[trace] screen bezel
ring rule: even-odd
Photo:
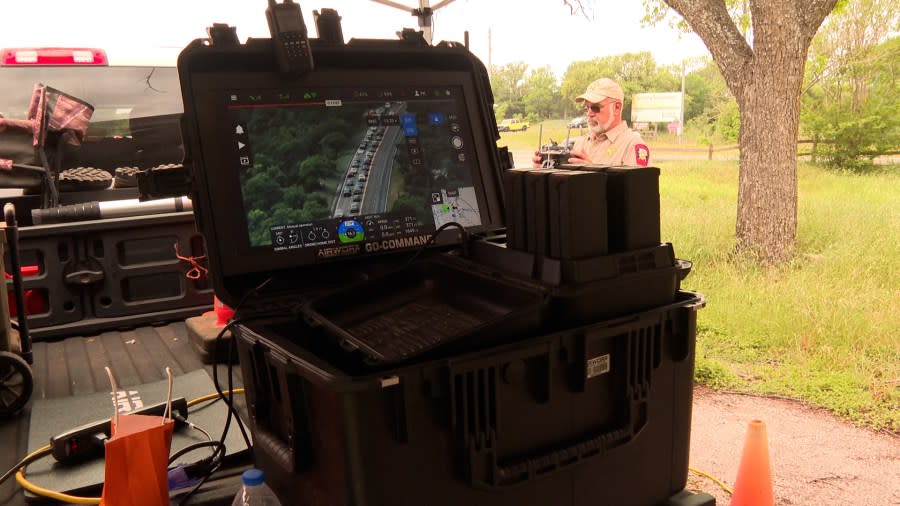
[[[489,143],[491,136],[486,132],[487,126],[472,74],[456,70],[388,69],[365,69],[325,68],[294,79],[286,79],[277,73],[266,71],[220,70],[193,73],[190,80],[192,103],[200,150],[193,157],[194,170],[203,172],[202,177],[210,222],[215,232],[221,275],[228,276],[321,264],[325,262],[356,261],[371,255],[409,251],[414,248],[322,259],[312,250],[275,251],[262,247],[250,247],[245,236],[247,228],[243,207],[234,204],[242,201],[239,177],[232,170],[231,150],[226,148],[231,139],[226,133],[231,123],[225,99],[226,93],[243,91],[271,91],[301,87],[320,88],[447,86],[460,89],[462,93],[458,99],[465,112],[474,154],[472,179],[481,218],[481,225],[466,228],[469,233],[477,233],[502,227],[502,209],[498,188],[491,172],[496,170]],[[453,229],[440,234],[436,243],[458,242],[461,235]],[[242,231],[241,239],[236,240],[235,231]]]

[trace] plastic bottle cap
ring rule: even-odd
[[[264,481],[264,474],[262,470],[254,468],[246,470],[242,474],[242,480],[244,485],[250,486],[254,486],[261,485]]]

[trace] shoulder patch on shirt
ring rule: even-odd
[[[634,148],[635,150],[635,154],[636,164],[639,166],[646,167],[649,163],[650,152],[648,147],[644,144],[636,144]]]

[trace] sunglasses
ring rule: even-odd
[[[586,111],[589,110],[594,113],[599,113],[602,109],[604,105],[607,105],[613,102],[607,102],[607,104],[600,103],[587,105],[587,103],[586,102],[585,109]]]

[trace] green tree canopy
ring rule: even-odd
[[[561,91],[564,100],[571,101],[583,92],[591,82],[602,77],[608,77],[617,81],[622,87],[625,93],[625,102],[623,110],[623,118],[627,119],[631,118],[631,108],[632,98],[635,93],[676,91],[680,91],[680,68],[658,65],[649,51],[601,57],[588,61],[574,62],[568,67],[561,84]]]
[[[801,127],[804,134],[819,142],[817,151],[828,166],[839,169],[864,170],[873,166],[874,158],[882,154],[900,150],[900,88],[897,75],[900,70],[900,37],[889,38],[900,22],[900,4],[893,0],[848,0],[839,7],[826,22],[812,44],[808,61],[801,117]]]
[[[523,103],[531,118],[537,121],[550,118],[560,114],[561,98],[556,78],[548,65],[534,70],[530,73],[524,84]]]
[[[504,105],[506,115],[497,118],[520,116],[524,117],[526,110],[523,102],[525,77],[529,66],[523,62],[515,62],[499,67],[495,66],[491,71],[490,77],[492,90],[494,95],[495,103]]]

